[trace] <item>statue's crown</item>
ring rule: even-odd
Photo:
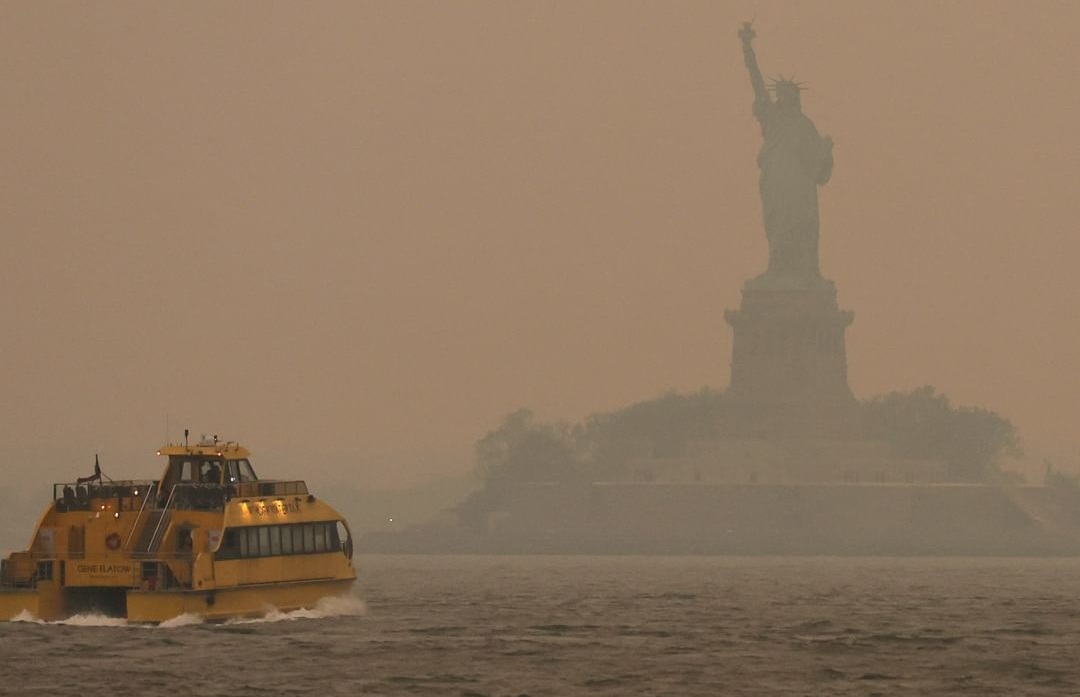
[[[806,89],[804,83],[798,82],[790,78],[785,78],[782,74],[776,78],[773,79],[771,84],[767,86],[767,89],[774,91],[781,90],[788,90],[801,91]]]

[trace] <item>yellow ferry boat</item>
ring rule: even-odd
[[[355,580],[350,532],[341,514],[309,492],[304,481],[260,480],[251,465],[249,451],[234,442],[219,442],[216,438],[193,445],[170,445],[157,452],[168,460],[160,481],[104,481],[96,464],[94,476],[53,487],[53,499],[39,520],[28,550],[11,553],[0,565],[0,621],[28,615],[47,621],[93,612],[122,617],[134,622],[161,622],[187,613],[212,620],[261,615],[271,608],[286,611],[311,607],[321,598],[349,593]]]

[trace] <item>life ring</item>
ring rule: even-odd
[[[105,543],[108,549],[114,551],[119,549],[121,545],[121,538],[119,534],[115,532],[108,535],[105,539]]]

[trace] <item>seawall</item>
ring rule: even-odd
[[[367,535],[359,540],[360,550],[377,552],[580,553],[635,554],[735,554],[932,555],[1068,555],[1080,553],[1080,492],[1060,488],[950,484],[669,484],[592,484],[522,484],[505,487],[492,497],[479,524],[467,525],[452,521],[415,527],[400,533]]]

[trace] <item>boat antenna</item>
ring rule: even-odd
[[[103,477],[111,482],[109,483],[114,483],[114,480],[110,477],[102,472],[99,461],[99,455],[95,452],[95,476],[100,484],[102,477]]]
[[[184,431],[185,447],[188,447],[188,445],[189,429],[185,428]]]

